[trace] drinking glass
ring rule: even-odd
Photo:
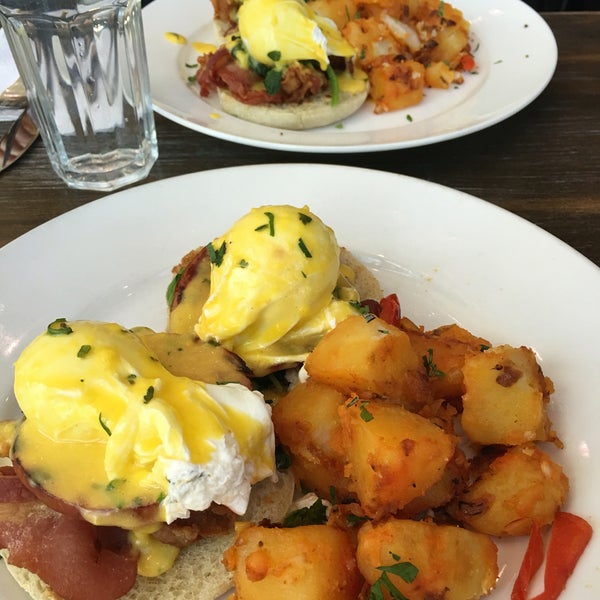
[[[110,191],[145,178],[158,157],[158,153],[144,40],[140,0],[0,0],[0,22],[4,29],[16,64],[26,88],[31,109],[39,128],[54,170],[70,187]]]

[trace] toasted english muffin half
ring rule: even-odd
[[[227,571],[222,562],[223,553],[234,541],[235,535],[233,531],[226,534],[203,539],[181,550],[172,568],[159,577],[137,577],[134,587],[119,600],[215,600],[233,588],[233,573]],[[258,523],[265,520],[275,523],[281,522],[292,504],[295,486],[293,477],[289,472],[278,473],[277,481],[266,479],[253,486],[248,509],[241,520]],[[0,553],[10,574],[20,587],[35,600],[64,600],[50,586],[29,570],[12,565],[8,562],[9,552],[3,548]]]
[[[364,90],[358,93],[340,92],[338,102],[333,106],[330,94],[322,94],[312,97],[301,103],[268,104],[252,105],[244,103],[235,98],[229,91],[222,89],[217,90],[220,103],[223,110],[227,113],[247,121],[275,128],[290,130],[303,130],[321,127],[336,123],[348,117],[357,111],[364,103],[368,94],[368,86]]]

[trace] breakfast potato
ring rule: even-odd
[[[445,470],[455,451],[456,440],[425,418],[410,412],[400,405],[374,401],[368,402],[357,397],[339,408],[342,430],[342,441],[347,461],[345,471],[351,481],[350,487],[356,494],[365,513],[370,517],[378,518],[388,513],[394,513],[425,493],[444,476]]]
[[[418,62],[413,60],[396,61],[392,55],[382,58],[366,67],[371,85],[369,95],[375,103],[374,113],[378,114],[402,109],[420,103],[423,98],[423,93],[425,82],[425,66]]]
[[[474,442],[485,445],[493,444],[516,445],[532,441],[546,441],[554,438],[546,411],[551,385],[549,381],[545,379],[532,350],[525,347],[516,348],[505,345],[490,349],[478,354],[465,357],[463,371],[465,387],[461,424],[467,436]]]
[[[391,518],[379,523],[366,522],[358,532],[357,558],[360,571],[371,586],[376,585],[382,574],[380,567],[406,563],[412,564],[418,571],[413,581],[408,582],[392,572],[387,572],[390,582],[409,600],[427,600],[440,597],[446,600],[475,600],[488,593],[494,588],[498,574],[496,546],[489,537],[454,526],[438,525],[427,522]]]
[[[337,498],[344,501],[349,495],[349,481],[344,475],[344,456],[341,449],[341,428],[338,409],[347,398],[344,394],[329,386],[310,379],[297,385],[273,407],[272,418],[278,439],[285,446],[292,456],[292,464],[291,469],[302,488],[313,491],[322,497],[330,497],[331,486],[335,488]]]
[[[428,87],[443,89],[447,89],[457,76],[455,71],[451,69],[447,63],[442,61],[437,61],[428,64],[425,68],[425,82]]]
[[[236,600],[280,600],[285,597],[297,600],[314,600],[320,598],[331,600],[356,600],[363,583],[356,561],[354,545],[345,531],[326,525],[310,525],[291,528],[270,528],[252,525],[238,529],[234,544],[225,552],[224,563],[227,569],[234,572],[235,596]]]
[[[305,367],[310,376],[316,380],[334,387],[346,395],[355,394],[363,398],[382,397],[402,404],[410,408],[418,408],[430,401],[431,397],[423,364],[413,349],[408,335],[382,320],[371,315],[369,319],[357,315],[346,318],[321,339],[313,351],[307,357]]]
[[[465,393],[463,373],[463,368],[466,356],[474,355],[491,346],[490,342],[480,337],[474,335],[465,329],[455,324],[446,325],[431,331],[425,331],[413,324],[410,320],[403,318],[400,324],[400,328],[407,333],[414,349],[423,362],[434,398],[458,398]]]
[[[511,536],[529,534],[533,520],[542,526],[552,523],[556,513],[566,499],[569,488],[569,482],[561,467],[552,460],[548,455],[533,444],[512,447],[502,455],[494,459],[469,488],[455,499],[450,508],[451,513],[457,520],[473,530],[496,536]]]

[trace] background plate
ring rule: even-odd
[[[600,522],[600,438],[596,432],[600,417],[600,370],[595,332],[600,331],[600,270],[580,254],[542,230],[508,212],[466,194],[420,180],[382,172],[347,167],[297,164],[249,166],[203,172],[135,187],[80,207],[29,232],[0,250],[0,420],[19,416],[12,392],[12,366],[23,347],[55,318],[113,320],[126,326],[147,325],[160,330],[167,324],[165,294],[173,266],[191,249],[212,240],[255,205],[281,203],[306,204],[336,231],[338,241],[359,256],[377,273],[387,292],[398,291],[404,314],[429,328],[454,321],[497,344],[527,345],[535,349],[545,373],[554,380],[556,390],[550,405],[550,415],[566,447],[561,451],[545,447],[564,467],[572,483],[567,509],[588,519],[597,532]],[[596,533],[560,600],[597,600],[600,596],[600,536]],[[499,541],[502,576],[492,600],[507,600],[526,544],[524,539]],[[0,597],[4,600],[26,599],[0,567]],[[303,181],[302,186],[289,186],[290,180]]]
[[[406,148],[434,143],[468,134],[490,126],[516,113],[538,96],[552,78],[557,60],[557,49],[553,34],[541,16],[520,0],[458,0],[454,3],[471,23],[472,45],[478,66],[477,74],[466,74],[464,84],[448,90],[427,90],[425,101],[408,109],[382,115],[373,115],[373,106],[368,102],[356,113],[344,121],[341,127],[331,126],[304,131],[281,130],[251,123],[223,113],[216,97],[202,100],[186,81],[195,70],[185,65],[195,65],[197,55],[190,46],[193,41],[213,42],[212,5],[208,0],[155,0],[143,10],[154,110],[170,119],[187,127],[215,137],[248,145],[290,151],[344,153]],[[164,35],[167,30],[185,35],[189,45],[179,46],[166,40]]]

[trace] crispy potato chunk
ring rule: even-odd
[[[550,429],[550,424],[546,411],[549,394],[548,386],[532,350],[525,347],[515,348],[505,345],[475,355],[466,357],[463,372],[466,392],[463,397],[463,411],[461,419],[462,426],[467,436],[474,442],[485,445],[495,444],[516,445],[532,441],[546,441],[554,439],[554,434]]]
[[[448,463],[454,455],[456,440],[425,418],[411,412],[398,405],[376,401],[368,402],[356,398],[339,409],[342,428],[342,439],[347,458],[346,473],[351,479],[351,488],[357,495],[361,505],[367,515],[374,518],[395,512],[422,495],[442,478]]]
[[[429,380],[429,384],[435,398],[457,398],[463,395],[465,391],[463,373],[463,368],[466,356],[478,354],[485,348],[489,348],[492,344],[483,338],[474,335],[460,326],[454,324],[443,326],[431,331],[425,331],[404,317],[401,322],[401,329],[408,334],[414,350],[424,363]]]
[[[391,518],[383,523],[365,523],[358,532],[357,558],[360,571],[371,586],[379,579],[382,573],[377,567],[391,565],[401,562],[409,562],[419,570],[413,583],[408,583],[395,574],[389,573],[389,578],[400,592],[412,600],[428,600],[432,598],[443,598],[447,600],[474,600],[488,593],[494,588],[498,572],[496,547],[489,537],[453,526],[443,526],[421,521],[404,520]]]
[[[496,536],[524,535],[529,534],[533,520],[542,526],[552,523],[558,509],[563,505],[569,491],[569,482],[561,467],[552,460],[548,455],[533,444],[512,447],[503,455],[494,459],[478,479],[463,493],[458,496],[451,506],[451,514],[463,524],[477,531]]]
[[[356,600],[363,583],[356,561],[354,545],[346,532],[326,525],[310,525],[292,528],[269,528],[258,526],[251,526],[239,529],[233,545],[225,552],[224,563],[227,569],[233,571],[237,600],[279,600],[292,597],[296,600],[314,600],[320,598],[331,600]]]
[[[411,60],[395,61],[393,55],[375,62],[372,69],[367,68],[371,85],[369,95],[375,102],[374,112],[378,114],[397,110],[418,104],[423,98],[423,92],[425,81],[425,68],[421,63]]]
[[[400,403],[410,408],[417,409],[431,400],[431,394],[427,382],[424,367],[412,347],[408,335],[378,318],[367,319],[357,315],[349,317],[340,323],[321,340],[307,358],[305,367],[310,376],[316,380],[329,385],[348,395],[357,394],[362,398],[383,397]]]
[[[344,475],[344,458],[341,448],[341,428],[338,409],[348,397],[328,385],[310,379],[297,385],[273,407],[272,417],[278,439],[288,450],[292,457],[291,469],[303,489],[314,491],[321,497],[329,497],[331,486],[335,487],[337,498],[342,500],[349,496],[349,481]]]

